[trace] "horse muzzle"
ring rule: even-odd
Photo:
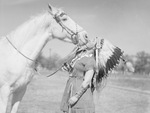
[[[78,45],[82,46],[83,45],[87,44],[89,42],[89,38],[87,32],[85,31],[83,31],[79,33],[78,36]]]

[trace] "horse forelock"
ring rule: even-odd
[[[58,10],[57,8],[57,13],[58,15],[65,12],[62,10],[64,9],[60,8]]]

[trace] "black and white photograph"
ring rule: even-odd
[[[150,113],[150,0],[0,0],[0,113]]]

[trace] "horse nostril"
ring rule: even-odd
[[[86,44],[89,40],[89,38],[87,34],[85,34],[85,38]]]
[[[88,35],[86,34],[85,33],[85,38],[88,39]]]

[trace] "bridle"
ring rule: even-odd
[[[79,40],[83,42],[81,39],[80,40],[78,34],[83,31],[85,30],[81,29],[79,32],[78,29],[77,25],[75,22],[76,26],[76,32],[75,32],[69,28],[64,24],[63,23],[60,18],[61,17],[65,15],[67,15],[67,14],[63,12],[59,14],[58,13],[60,12],[58,12],[55,14],[50,13],[58,24],[62,27],[62,30],[64,30],[71,36],[71,40],[72,40],[74,44],[78,46]]]

